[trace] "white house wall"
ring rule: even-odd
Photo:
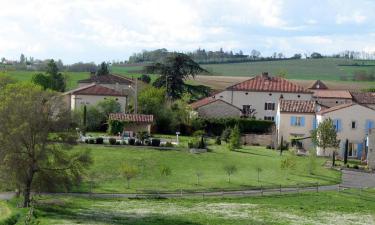
[[[243,108],[243,105],[250,105],[257,110],[256,111],[255,118],[263,120],[265,116],[273,116],[275,119],[276,117],[277,110],[279,101],[281,94],[285,100],[312,100],[312,94],[300,93],[291,93],[269,92],[260,92],[234,91],[226,90],[216,94],[215,93],[215,98],[223,100],[236,106],[241,109]],[[275,110],[265,110],[265,103],[275,103]]]
[[[71,95],[71,109],[73,110],[76,108],[78,108],[85,105],[89,106],[90,105],[95,105],[99,102],[109,98],[112,98],[117,99],[121,106],[121,111],[123,112],[125,111],[126,103],[126,97],[124,96],[107,96],[87,95]]]

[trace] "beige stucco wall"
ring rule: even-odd
[[[243,105],[252,105],[252,108],[256,108],[256,113],[255,118],[263,120],[265,116],[274,116],[276,119],[276,115],[278,106],[278,102],[281,94],[285,100],[312,100],[312,94],[300,93],[292,93],[270,92],[256,92],[236,91],[232,91],[226,90],[219,93],[215,94],[215,98],[223,100],[236,106],[241,109],[243,108]],[[265,110],[264,106],[266,102],[275,103],[275,110]],[[300,95],[300,97],[297,96]]]
[[[241,110],[224,102],[220,101],[216,101],[210,104],[206,105],[205,105],[197,109],[198,114],[200,117],[209,118],[216,118],[235,117],[240,117],[242,113]]]
[[[310,133],[313,129],[313,121],[315,117],[315,114],[311,113],[282,113],[278,112],[278,121],[276,125],[277,139],[278,146],[281,142],[281,137],[283,137],[283,140],[287,142],[291,145],[291,140],[294,136],[292,135],[297,135],[303,137],[310,137]],[[304,126],[292,126],[291,123],[291,118],[292,116],[303,117],[305,118],[305,122]],[[310,138],[306,139],[301,140],[303,146],[302,146],[305,150],[309,150],[309,149],[314,147]]]
[[[116,100],[120,103],[122,112],[126,111],[125,110],[126,102],[126,96],[106,96],[86,95],[70,95],[71,101],[70,99],[71,106],[71,110],[73,110],[76,108],[78,108],[84,105],[94,105],[101,101],[102,101],[105,99],[111,98],[118,99]]]
[[[349,103],[352,103],[352,100],[350,99],[331,98],[314,98],[318,103],[323,105],[324,106],[332,107],[337,105]]]
[[[337,133],[337,137],[340,141],[340,146],[338,152],[342,153],[340,152],[343,150],[346,139],[348,139],[349,143],[355,143],[353,144],[363,143],[366,137],[366,120],[375,120],[375,111],[366,107],[359,105],[353,105],[353,106],[327,113],[323,115],[317,115],[317,122],[318,124],[325,119],[330,118],[333,120],[337,119],[341,119],[342,130]],[[332,150],[326,150],[325,154],[321,148],[317,148],[317,155],[332,155]],[[353,129],[351,128],[352,121],[356,121],[357,128]]]

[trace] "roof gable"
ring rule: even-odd
[[[283,112],[290,113],[315,113],[316,111],[316,105],[315,101],[303,100],[280,100],[280,112],[283,113]]]
[[[344,109],[356,106],[364,107],[365,108],[371,110],[375,112],[374,110],[366,106],[359,104],[353,103],[349,103],[347,104],[343,104],[339,105],[326,109],[322,110],[317,113],[319,115],[325,115],[325,114],[340,110],[344,110]]]
[[[211,104],[219,102],[224,103],[231,107],[235,108],[242,112],[242,110],[236,106],[225,101],[221,99],[217,99],[211,96],[212,97],[207,97],[190,104],[191,108],[195,110],[201,107]]]
[[[353,92],[351,93],[355,102],[362,104],[375,104],[375,93],[373,92],[367,92],[363,93],[359,92]]]
[[[267,75],[269,74],[262,74],[264,75],[259,75],[248,80],[239,83],[234,85],[227,88],[227,90],[242,91],[247,91],[270,92],[279,92],[300,93],[312,93],[312,92],[299,85],[298,85],[283,78],[279,77],[272,77]]]
[[[352,96],[349,91],[345,90],[314,90],[313,95],[313,97],[318,98],[330,98],[347,99],[352,99]]]
[[[317,89],[321,90],[328,89],[328,88],[321,80],[317,80],[312,84],[310,85],[308,89],[312,89],[317,90]]]
[[[125,95],[113,89],[108,88],[97,84],[89,84],[91,85],[84,86],[68,92],[65,94],[80,95],[91,95],[110,96],[125,96]]]

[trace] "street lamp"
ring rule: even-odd
[[[138,80],[136,77],[135,86],[136,87],[132,87],[131,85],[128,86],[130,91],[131,89],[134,93],[134,110],[135,114],[137,114],[138,102],[137,98],[138,92]]]

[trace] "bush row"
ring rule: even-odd
[[[129,138],[127,143],[124,141],[117,141],[117,139],[115,138],[109,138],[109,144],[112,145],[126,145],[126,144],[130,145],[143,146],[141,145],[150,146],[159,147],[161,142],[160,139],[153,138],[144,140],[143,143],[139,140],[134,138]],[[104,142],[103,138],[99,137],[95,139],[87,139],[86,138],[85,143],[90,144],[103,144]],[[167,147],[169,147],[168,145]]]

